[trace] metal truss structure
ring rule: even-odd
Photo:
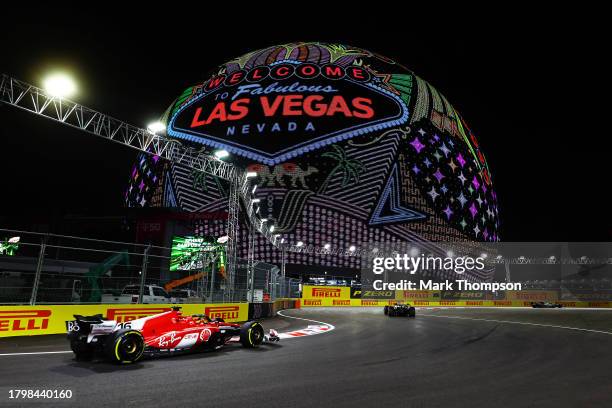
[[[229,181],[231,186],[229,196],[227,256],[229,283],[232,288],[235,280],[236,240],[239,220],[240,198],[243,201],[248,221],[260,233],[277,249],[293,252],[301,252],[308,250],[331,254],[331,252],[322,248],[289,246],[283,245],[279,234],[273,234],[269,227],[258,216],[254,210],[251,184],[246,171],[228,163],[206,154],[191,146],[185,146],[177,140],[169,138],[129,124],[64,98],[55,97],[35,86],[3,74],[0,83],[0,101],[13,106],[106,139],[170,161],[183,164],[192,169]],[[335,255],[355,256],[360,254],[344,251],[337,251]]]

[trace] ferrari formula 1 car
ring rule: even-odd
[[[174,307],[173,310],[158,314],[126,322],[119,323],[113,320],[105,320],[102,315],[88,316],[75,315],[76,320],[66,322],[70,346],[78,360],[88,360],[96,356],[102,356],[115,363],[134,363],[146,355],[151,356],[187,351],[214,350],[218,349],[234,339],[240,341],[244,347],[252,348],[258,346],[265,341],[271,342],[280,341],[277,332],[273,329],[266,335],[261,324],[256,321],[250,321],[242,325],[224,322],[224,319],[211,319],[205,315],[183,316],[179,307]]]
[[[415,308],[412,306],[398,302],[393,305],[384,306],[384,314],[391,317],[396,316],[402,316],[415,317]]]
[[[531,302],[532,309],[533,308],[562,308],[562,305],[558,303],[547,302],[543,302],[541,301],[539,302]]]

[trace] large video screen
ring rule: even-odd
[[[170,271],[181,271],[198,270],[204,268],[202,254],[216,249],[215,243],[210,241],[203,237],[183,236],[175,236],[172,241],[170,265]]]

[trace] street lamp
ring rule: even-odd
[[[69,97],[76,93],[76,84],[71,77],[64,73],[54,73],[45,78],[43,82],[43,86],[46,92],[50,94],[51,96],[59,98],[64,98]]]
[[[225,150],[218,150],[214,152],[214,156],[218,159],[221,159],[226,158],[229,156],[229,152]]]
[[[148,131],[154,134],[165,131],[166,127],[165,124],[159,121],[157,121],[150,123],[147,127]]]

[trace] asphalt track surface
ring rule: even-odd
[[[221,351],[146,360],[134,365],[117,366],[101,362],[75,362],[71,353],[0,356],[0,406],[122,406],[281,407],[490,407],[561,407],[612,406],[612,311],[603,310],[459,309],[417,309],[416,319],[384,317],[381,308],[323,308],[285,311],[286,315],[317,320],[333,324],[336,330],[323,334],[286,340],[254,350],[231,346]],[[67,351],[64,336],[0,339],[0,353]],[[74,392],[71,401],[9,400],[10,388],[27,389],[69,389]],[[264,322],[264,326],[285,331],[305,327],[306,321],[277,317]]]

